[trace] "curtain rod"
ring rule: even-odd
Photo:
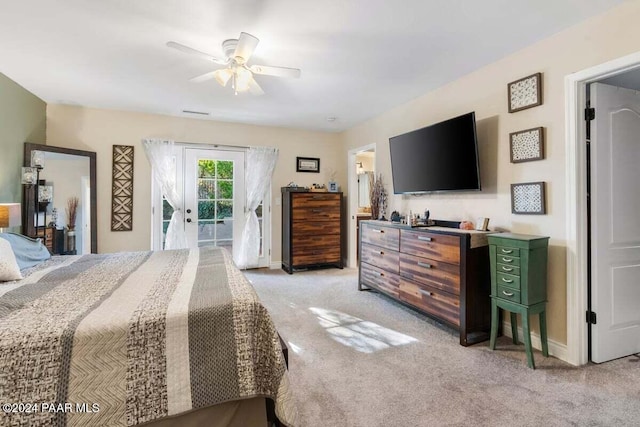
[[[197,143],[189,142],[175,141],[176,145],[177,144],[196,147],[208,146],[216,148],[231,148],[248,149],[251,147],[247,146],[232,145],[212,143],[214,144],[206,143]]]

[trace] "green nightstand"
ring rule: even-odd
[[[499,323],[499,307],[510,312],[513,342],[518,345],[517,322],[516,314],[521,314],[523,325],[523,334],[528,366],[535,369],[530,333],[529,315],[539,314],[540,334],[543,356],[548,357],[548,350],[545,312],[547,299],[546,293],[547,275],[547,254],[549,237],[504,233],[488,235],[490,260],[491,282],[492,319],[490,341],[490,348],[494,351]]]

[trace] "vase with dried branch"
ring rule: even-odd
[[[383,219],[386,212],[387,204],[387,193],[384,187],[382,176],[380,173],[377,178],[372,174],[370,176],[371,183],[370,184],[370,196],[371,214],[373,219]]]
[[[67,228],[71,231],[75,230],[76,221],[78,205],[79,205],[79,201],[78,197],[70,197],[67,201],[66,213],[67,217]]]

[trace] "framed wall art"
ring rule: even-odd
[[[320,173],[320,159],[318,158],[300,157],[296,157],[296,172],[305,172]]]
[[[509,83],[508,84],[508,109],[509,113],[515,112],[534,107],[542,104],[542,73],[537,73]]]
[[[111,231],[132,231],[133,196],[134,146],[113,145],[112,176],[112,201],[111,224]]]
[[[531,182],[527,183],[511,184],[511,194],[512,214],[546,214],[545,189],[545,182]]]
[[[510,133],[510,159],[511,163],[518,163],[545,159],[544,158],[544,131],[543,127],[534,128]]]

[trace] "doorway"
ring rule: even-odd
[[[370,214],[368,189],[371,177],[375,175],[376,153],[376,144],[370,144],[349,151],[347,160],[348,168],[349,219],[348,238],[348,261],[347,265],[352,268],[357,267],[358,233],[358,226],[360,221],[371,218]]]
[[[591,225],[587,213],[590,204],[588,198],[587,149],[587,121],[585,114],[588,96],[588,85],[640,69],[640,52],[566,76],[565,80],[566,118],[566,166],[567,260],[567,361],[575,365],[583,365],[589,361],[589,325],[585,318],[585,312],[589,316],[588,311],[590,294],[588,286],[589,276],[589,256],[590,252],[589,241]],[[637,287],[632,293],[632,298],[636,297]],[[632,324],[634,319],[626,319],[626,323]],[[640,264],[640,260],[636,260],[636,264]]]

